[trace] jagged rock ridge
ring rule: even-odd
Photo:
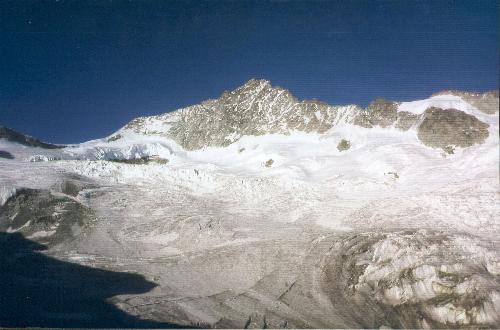
[[[211,100],[170,113],[154,117],[138,118],[129,123],[125,128],[133,130],[140,133],[165,135],[172,138],[185,148],[191,150],[199,149],[205,146],[226,146],[238,140],[241,136],[250,135],[260,135],[277,133],[286,134],[294,130],[298,131],[323,133],[331,128],[340,121],[350,121],[352,116],[360,110],[356,105],[344,106],[331,106],[325,103],[314,100],[300,101],[287,90],[279,87],[272,87],[268,81],[262,80],[251,80],[232,92],[224,92],[219,99]],[[161,128],[153,131],[148,127]]]
[[[293,131],[323,133],[340,124],[351,124],[367,128],[378,127],[386,128],[394,126],[402,132],[429,120],[429,114],[416,114],[405,111],[397,111],[400,103],[382,99],[377,99],[364,109],[356,105],[334,106],[315,100],[306,100],[300,101],[284,88],[271,86],[270,81],[253,79],[232,92],[226,91],[218,98],[162,115],[150,117],[141,117],[133,120],[123,128],[146,135],[158,135],[171,138],[188,150],[194,150],[209,146],[222,147],[232,144],[243,136],[256,136],[275,133],[288,134]],[[498,105],[498,93],[491,92],[483,94],[461,93],[484,112],[490,113],[496,99]],[[456,146],[464,147],[483,142],[488,135],[487,127],[478,123],[481,133],[457,142]],[[453,127],[462,124],[447,115],[433,116],[432,119],[443,121],[434,123],[436,127]],[[430,147],[445,148],[454,141],[436,141],[426,137],[420,141]],[[435,134],[434,139],[444,136],[446,132],[442,134]],[[121,137],[117,134],[110,139],[116,139]]]
[[[19,143],[26,146],[34,147],[38,147],[46,149],[58,149],[66,147],[62,145],[57,145],[43,142],[35,138],[19,133],[12,129],[0,125],[0,139],[6,139],[9,141]]]

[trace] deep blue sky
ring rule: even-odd
[[[498,89],[498,0],[430,1],[397,0],[393,1],[318,1],[296,2],[282,1],[234,2],[212,1],[179,2],[163,1],[3,1],[0,5],[0,123],[51,142],[69,143],[107,136],[134,117],[162,113],[219,96],[224,90],[233,89],[251,78],[264,78],[289,89],[300,98],[315,98],[334,104],[356,103],[365,105],[378,96],[399,100],[424,98],[443,89],[483,90]]]

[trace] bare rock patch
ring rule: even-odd
[[[449,153],[453,146],[465,148],[477,144],[483,143],[489,134],[488,129],[489,125],[483,122],[471,115],[467,114],[462,111],[454,109],[448,109],[444,110],[440,108],[432,107],[424,111],[424,118],[418,129],[418,137],[421,142],[427,146],[435,148],[440,148]]]
[[[92,211],[76,201],[68,197],[53,195],[49,190],[25,189],[19,189],[14,196],[10,197],[0,209],[0,231],[13,232],[19,232],[29,239],[48,245],[55,245],[80,235],[95,219]]]
[[[398,103],[380,98],[372,102],[366,109],[359,112],[354,121],[354,124],[367,128],[371,128],[375,126],[386,127],[390,126],[397,120],[397,115]]]
[[[347,139],[343,139],[338,143],[337,148],[340,151],[344,151],[350,149],[351,145],[350,141],[346,140]]]

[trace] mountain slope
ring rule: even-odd
[[[299,101],[284,89],[272,87],[268,82],[253,80],[233,92],[226,92],[218,99],[162,115],[136,119],[109,137],[56,149],[28,147],[0,138],[0,149],[14,157],[0,158],[0,229],[6,235],[24,235],[48,248],[45,255],[84,266],[139,274],[155,285],[152,291],[111,296],[107,301],[134,318],[201,327],[236,328],[381,328],[496,328],[500,327],[500,222],[498,113],[490,105],[499,101],[496,93],[478,94],[446,91],[423,100],[400,102],[378,99],[364,109],[358,106],[332,106],[316,101]],[[52,307],[54,321],[93,315],[76,307],[72,313]]]
[[[294,130],[306,132],[324,132],[332,127],[335,122],[345,121],[357,106],[333,107],[318,101],[299,101],[285,89],[277,87],[272,87],[268,81],[260,80],[251,80],[233,92],[225,92],[218,100],[211,100],[164,115],[134,120],[124,127],[139,133],[152,134],[161,134],[172,138],[186,149],[191,150],[199,149],[205,146],[226,146],[236,141],[242,136],[253,136],[277,133],[285,134]]]
[[[5,139],[9,141],[21,144],[25,146],[36,147],[48,149],[60,149],[66,147],[62,145],[56,145],[48,143],[43,142],[37,139],[30,136],[19,133],[12,129],[8,128],[4,126],[0,126],[0,139]]]

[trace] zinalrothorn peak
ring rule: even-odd
[[[322,134],[340,125],[352,125],[368,128],[379,127],[388,129],[393,127],[404,132],[412,128],[419,130],[419,124],[424,120],[426,107],[418,112],[405,110],[399,102],[377,99],[366,108],[355,105],[331,105],[315,100],[299,100],[286,89],[272,86],[268,80],[260,79],[252,79],[232,91],[226,91],[217,99],[208,100],[202,103],[157,116],[136,118],[123,128],[140,134],[164,136],[173,139],[186,150],[195,150],[207,147],[225,147],[245,136],[258,136],[268,134],[289,134],[294,131],[299,132]],[[493,114],[496,103],[498,109],[498,93],[473,94],[475,93],[454,92],[454,94],[438,94],[430,99],[429,107],[433,106],[438,108],[444,105],[444,110],[456,107],[460,108],[466,104],[470,107],[476,106],[480,113]],[[468,143],[464,146],[463,139],[456,144],[465,147],[484,141],[479,139],[467,139]],[[435,118],[436,120],[451,121],[447,126],[453,127],[453,120],[447,114]],[[441,141],[429,142],[426,138],[422,143],[433,147],[443,145]],[[434,136],[442,137],[446,132]],[[435,127],[440,127],[440,123],[436,123]],[[454,109],[460,112],[465,109]]]

